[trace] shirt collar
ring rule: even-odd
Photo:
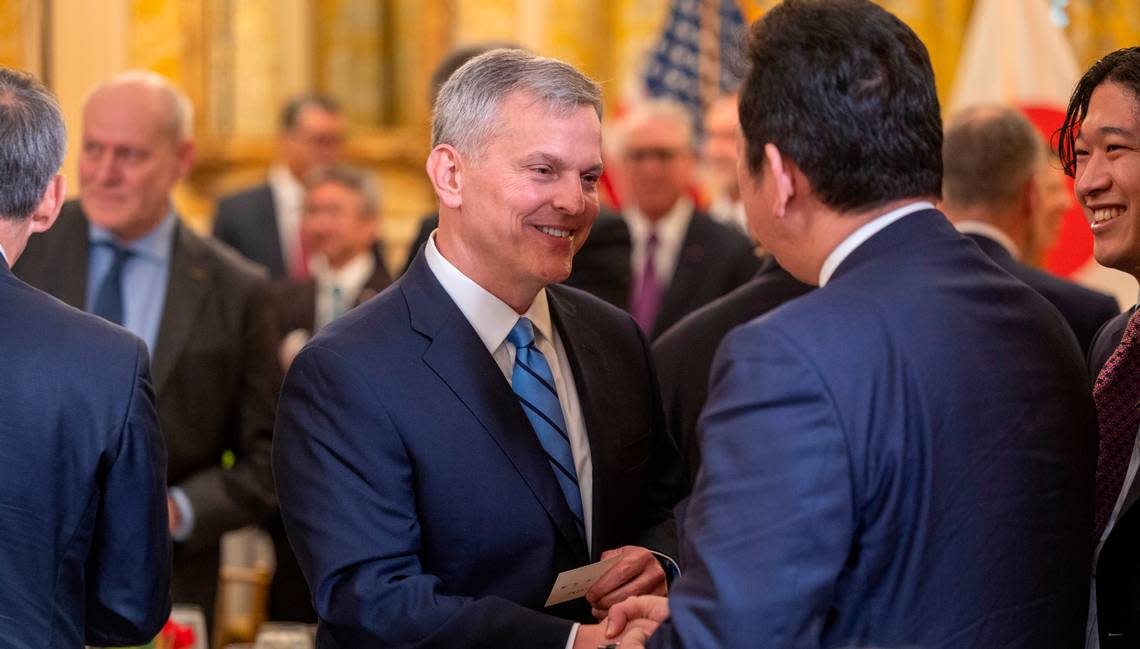
[[[298,206],[303,202],[305,190],[302,182],[295,178],[290,170],[282,164],[274,164],[267,173],[267,181],[275,197],[293,206]]]
[[[880,231],[905,216],[924,209],[934,209],[933,204],[927,201],[918,201],[905,205],[873,219],[856,230],[840,243],[826,258],[821,268],[819,279],[819,287],[825,286],[842,262],[861,245]]]
[[[1,243],[0,245],[0,257],[3,257],[3,259],[6,265],[10,266],[11,265],[8,261],[7,255],[6,252],[3,247]]]
[[[466,276],[440,253],[435,243],[435,230],[425,245],[425,260],[433,274],[472,326],[489,353],[493,354],[502,344],[521,316],[531,320],[537,333],[553,341],[553,331],[546,291],[539,291],[527,312],[520,316],[511,307]]]
[[[694,205],[692,200],[686,196],[682,196],[666,214],[656,222],[650,222],[640,210],[635,207],[628,210],[626,214],[628,224],[633,238],[637,241],[647,239],[651,230],[656,233],[659,241],[670,241],[679,240],[684,237],[693,213]]]
[[[1004,232],[991,224],[982,221],[974,220],[965,220],[955,224],[956,229],[963,234],[971,234],[983,236],[996,242],[1004,248],[1016,259],[1020,258],[1020,250],[1014,241]]]
[[[172,208],[163,221],[148,234],[136,240],[124,244],[108,230],[88,221],[89,241],[94,244],[113,244],[129,250],[137,256],[164,263],[170,259],[173,245],[173,232],[177,222],[177,217]]]
[[[310,260],[310,267],[318,282],[332,286],[337,286],[343,289],[361,289],[375,271],[375,262],[371,250],[365,250],[359,254],[339,269],[334,269],[329,266],[326,258],[322,255],[314,255]]]

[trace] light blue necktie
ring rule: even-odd
[[[534,345],[534,333],[531,321],[524,317],[519,319],[506,338],[516,347],[516,355],[512,375],[512,387],[545,452],[582,537],[586,538],[581,498],[571,446],[551,369],[543,354]]]

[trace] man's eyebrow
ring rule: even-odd
[[[569,162],[554,154],[545,152],[536,152],[526,156],[523,160],[523,164],[530,164],[541,163],[546,164],[557,169],[564,169],[573,167]],[[585,170],[588,173],[601,173],[604,165],[601,161]]]
[[[1124,127],[1110,126],[1103,126],[1097,130],[1103,135],[1117,135],[1134,139],[1136,138],[1136,133]]]
[[[1133,139],[1137,139],[1136,132],[1123,127],[1113,126],[1103,126],[1093,130],[1095,133],[1102,136],[1111,135],[1115,135]],[[1078,129],[1074,137],[1075,140],[1081,140],[1085,135],[1085,129]]]

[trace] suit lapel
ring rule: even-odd
[[[677,259],[675,271],[662,297],[662,302],[654,326],[654,337],[679,319],[686,303],[690,302],[693,294],[698,291],[705,277],[701,271],[705,257],[709,252],[706,245],[698,214],[693,213]]]
[[[212,272],[204,242],[200,241],[185,225],[179,222],[176,227],[164,307],[153,356],[153,373],[156,393],[161,395],[163,388],[184,348],[194,327],[195,320],[208,289]]]
[[[570,364],[591,450],[592,476],[592,546],[596,555],[600,553],[601,547],[599,531],[608,528],[609,511],[607,507],[609,500],[606,496],[613,486],[607,479],[621,473],[607,466],[609,459],[617,457],[616,442],[621,439],[620,432],[612,432],[612,413],[621,412],[620,396],[616,395],[609,377],[613,376],[612,368],[608,367],[608,358],[603,352],[603,342],[597,337],[594,329],[581,323],[575,306],[555,289],[548,292],[552,321],[558,333]]]
[[[269,261],[270,271],[276,276],[289,277],[290,269],[286,267],[285,258],[285,253],[282,248],[276,205],[273,197],[272,186],[266,183],[259,198],[262,203],[261,209],[254,210],[252,215],[260,221],[254,228],[252,232],[256,240],[264,246],[263,250],[264,258]]]
[[[75,201],[67,204],[68,210],[61,215],[54,228],[59,231],[57,235],[59,244],[58,250],[53,250],[51,256],[52,262],[55,266],[51,274],[55,279],[45,278],[45,290],[69,305],[81,310],[86,310],[86,298],[89,267],[90,247],[87,219],[82,213],[79,203]]]
[[[580,562],[588,562],[587,547],[578,532],[571,513],[538,439],[499,368],[472,327],[432,274],[421,254],[412,263],[400,284],[409,308],[412,328],[431,340],[422,359],[467,408],[510,460],[569,545]]]

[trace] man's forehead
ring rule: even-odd
[[[1131,90],[1113,82],[1106,82],[1097,87],[1093,92],[1084,118],[1078,127],[1076,135],[1078,139],[1084,138],[1101,137],[1112,135],[1133,138],[1140,137],[1140,98]]]

